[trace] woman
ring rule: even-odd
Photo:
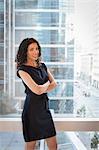
[[[56,133],[54,125],[51,114],[49,110],[48,103],[48,99],[47,92],[55,88],[57,84],[56,83],[52,75],[44,63],[40,62],[41,50],[41,48],[38,42],[38,41],[33,38],[27,38],[23,40],[20,45],[16,56],[17,70],[17,76],[22,79],[23,85],[24,83],[25,89],[26,97],[22,114],[22,115],[23,135],[26,143],[25,145],[25,149],[27,150],[31,150],[35,149],[35,145],[37,140],[43,139],[47,139],[46,140],[49,150],[57,150]]]

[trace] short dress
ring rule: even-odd
[[[38,95],[32,92],[24,82],[22,81],[25,87],[26,98],[25,99],[22,115],[22,120],[23,134],[25,142],[29,142],[31,141],[43,139],[51,137],[56,135],[56,132],[54,124],[51,113],[49,109],[49,105],[48,103],[49,99],[47,93],[44,93],[40,95]],[[45,64],[46,63],[40,63],[42,64],[38,67],[35,67],[23,65],[19,67],[18,66],[17,75],[20,79],[20,76],[18,72],[20,70],[22,70],[28,73],[37,84],[41,85],[47,82],[48,81],[48,77],[47,68]]]

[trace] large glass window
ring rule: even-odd
[[[98,19],[96,19],[95,27],[95,31],[91,30],[93,26],[90,27],[90,34],[91,40],[93,44],[93,50],[88,47],[88,40],[86,33],[89,30],[85,31],[83,26],[81,26],[81,19],[85,13],[82,14],[78,7],[82,7],[84,10],[87,6],[92,15],[92,19],[89,13],[88,15],[86,10],[87,17],[89,15],[90,20],[87,20],[86,27],[90,24],[95,17],[98,18],[97,8],[96,5],[91,2],[88,7],[87,3],[83,3],[77,2],[74,8],[74,1],[67,2],[67,1],[40,1],[32,1],[15,0],[8,5],[5,1],[5,8],[3,0],[1,1],[0,22],[0,68],[0,79],[1,87],[3,87],[5,92],[4,95],[8,95],[15,99],[15,107],[18,101],[19,106],[21,110],[22,108],[25,95],[22,89],[24,88],[21,82],[18,78],[15,73],[16,69],[14,61],[15,57],[19,44],[24,38],[29,37],[34,37],[40,42],[42,50],[42,59],[46,64],[55,78],[58,84],[57,88],[48,94],[50,98],[50,108],[53,108],[55,113],[58,112],[56,107],[59,101],[62,101],[61,104],[66,105],[64,112],[65,114],[67,111],[68,103],[70,103],[72,111],[72,114],[75,113],[77,114],[84,106],[86,112],[86,116],[91,116],[89,112],[91,111],[92,116],[97,117],[96,115],[98,112],[97,108],[91,108],[91,104],[93,103],[93,100],[98,104],[97,100],[98,98],[97,94],[99,90],[99,86],[98,75],[99,73],[98,68],[98,53],[97,49],[98,45],[98,29]],[[86,35],[85,44],[80,38]],[[94,10],[95,7],[96,11],[93,15],[93,12],[90,10]],[[94,34],[97,39],[93,40]],[[87,48],[82,48],[84,44]],[[74,18],[75,20],[75,29],[74,26]],[[80,99],[80,105],[78,99]],[[5,15],[5,21],[4,18],[4,13]],[[54,109],[54,104],[56,109]],[[57,97],[58,102],[56,100]]]
[[[46,64],[55,78],[57,80],[58,84],[57,88],[48,94],[51,98],[50,103],[50,108],[53,109],[55,113],[59,113],[61,112],[61,107],[65,104],[64,108],[63,113],[69,112],[70,109],[70,113],[73,113],[74,106],[73,98],[74,100],[74,45],[74,37],[72,33],[73,27],[73,22],[72,18],[74,11],[74,3],[73,1],[69,2],[66,1],[66,2],[62,0],[61,2],[56,0],[52,1],[33,1],[29,0],[28,2],[26,1],[20,0],[16,1],[13,5],[14,9],[13,25],[13,31],[12,29],[14,44],[13,48],[15,49],[15,52],[13,56],[15,56],[19,43],[25,38],[30,37],[34,37],[40,42],[42,50],[42,59]],[[15,75],[15,80],[13,85],[15,90],[14,89],[14,93],[15,99],[21,99],[18,101],[19,107],[24,106],[19,103],[22,102],[23,104],[24,97],[25,95],[22,90],[23,86],[20,79],[18,79]],[[54,105],[58,105],[57,101],[55,99],[57,96],[59,104],[60,105],[55,109]],[[60,111],[56,111],[59,106],[60,109]],[[69,107],[68,111],[66,109]]]
[[[57,108],[65,104],[63,113],[66,114],[68,106],[71,106],[72,116],[75,112],[77,117],[79,111],[83,108],[86,113],[85,117],[89,116],[91,117],[95,117],[99,116],[99,113],[96,104],[99,105],[97,99],[98,99],[99,85],[99,67],[98,63],[99,57],[98,46],[99,48],[98,39],[99,41],[98,30],[98,8],[99,2],[93,4],[93,1],[87,3],[81,2],[76,2],[74,8],[74,1],[72,0],[68,2],[63,0],[59,1],[58,0],[50,1],[33,1],[29,0],[28,2],[24,0],[16,0],[9,3],[6,1],[0,1],[0,57],[0,87],[2,95],[10,97],[15,100],[15,109],[18,101],[19,110],[22,109],[25,93],[21,90],[24,88],[22,84],[20,79],[16,75],[15,56],[19,45],[21,41],[25,38],[29,37],[33,37],[37,39],[40,43],[42,50],[42,59],[45,63],[55,78],[58,84],[57,88],[52,91],[48,93],[50,100],[50,108],[54,110],[55,113],[59,113]],[[88,9],[90,13],[87,13],[87,7]],[[94,107],[91,107],[92,103]],[[96,11],[93,13],[94,9]],[[59,106],[59,101],[61,101]],[[89,17],[89,20],[86,19]],[[95,22],[95,24],[92,23]],[[86,28],[83,27],[86,26]]]

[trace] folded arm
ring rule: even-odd
[[[31,91],[38,95],[40,95],[44,93],[45,93],[48,88],[48,87],[50,84],[50,83],[48,80],[45,84],[41,85],[38,85],[31,77],[28,73],[22,70],[18,70],[20,71],[18,72],[20,76],[23,81],[28,87]]]

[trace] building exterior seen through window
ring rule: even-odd
[[[81,3],[79,0],[79,4],[73,0],[45,0],[41,1],[35,0],[36,1],[16,0],[11,0],[7,1],[0,0],[0,96],[0,115],[4,116],[9,115],[17,116],[21,114],[24,102],[25,93],[23,91],[23,86],[20,79],[16,75],[16,71],[15,58],[18,47],[20,43],[24,38],[29,37],[34,37],[39,41],[42,48],[42,59],[48,67],[54,76],[58,84],[57,88],[51,92],[48,93],[49,97],[49,106],[52,111],[56,116],[62,114],[66,117],[99,117],[99,110],[98,112],[99,101],[98,103],[99,98],[98,94],[99,90],[99,54],[98,49],[99,45],[98,41],[99,41],[98,33],[99,19],[98,13],[99,3],[98,1],[93,2],[93,0]]]
[[[73,114],[74,108],[74,102],[73,98],[74,92],[73,93],[74,77],[74,38],[72,33],[73,31],[73,27],[72,16],[74,12],[74,4],[73,0],[69,1],[56,1],[58,0],[50,1],[35,1],[15,0],[11,1],[1,1],[2,10],[1,15],[3,16],[2,19],[1,26],[4,30],[1,30],[1,41],[0,46],[2,46],[1,53],[5,55],[1,57],[1,64],[3,73],[1,75],[1,93],[2,97],[5,97],[5,102],[8,96],[8,104],[10,100],[12,101],[9,105],[9,109],[13,106],[18,114],[21,110],[24,102],[24,98],[25,94],[22,92],[24,87],[21,82],[15,74],[16,70],[15,61],[14,63],[16,53],[19,45],[22,40],[27,37],[33,37],[39,41],[41,45],[42,49],[42,61],[44,61],[54,76],[58,83],[57,88],[53,92],[49,93],[50,101],[49,100],[50,108],[56,113],[68,113]],[[7,94],[2,95],[3,91]],[[14,110],[12,110],[12,113],[15,113]],[[70,36],[67,36],[67,32],[68,34]],[[64,109],[62,108],[64,104]]]

